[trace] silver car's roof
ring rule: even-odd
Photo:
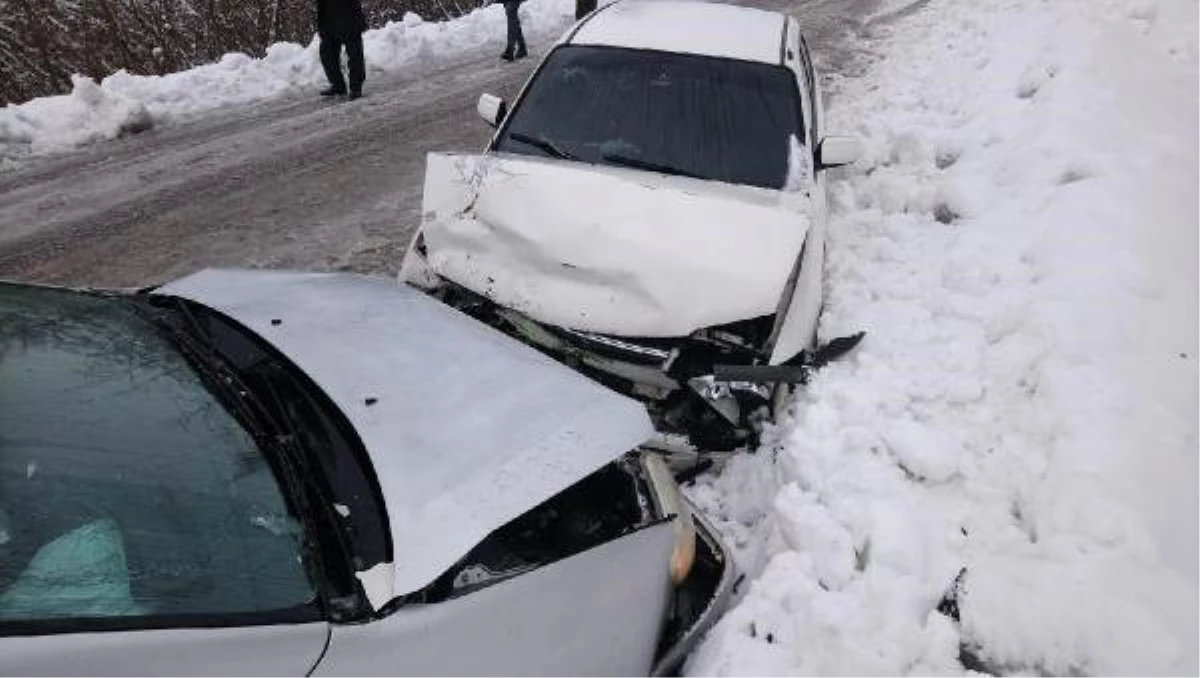
[[[197,301],[237,320],[287,355],[338,405],[359,433],[378,475],[389,515],[396,561],[359,574],[376,609],[393,597],[422,589],[492,531],[583,478],[648,438],[653,432],[644,409],[534,351],[412,289],[389,280],[353,275],[208,269],[164,286],[156,292]]]

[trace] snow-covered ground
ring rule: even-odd
[[[325,83],[318,56],[319,41],[315,37],[307,47],[287,42],[272,45],[260,60],[238,53],[230,53],[218,62],[163,76],[138,76],[121,71],[98,82],[75,75],[71,94],[41,98],[0,109],[0,165],[15,158],[58,152],[144,130],[154,126],[179,122],[222,108],[275,98],[301,88],[317,89]],[[369,89],[372,79],[390,72],[404,71],[426,63],[447,61],[491,45],[499,52],[505,36],[505,20],[502,5],[490,5],[448,22],[426,22],[413,13],[363,35]],[[529,0],[521,5],[522,26],[528,36],[565,28],[574,18],[574,3],[570,0]]]
[[[720,524],[748,575],[739,601],[688,662],[691,674],[941,674],[981,665],[990,671],[1063,674],[1197,674],[1197,623],[1197,3],[1192,0],[1121,2],[1114,0],[934,0],[889,27],[879,51],[888,54],[865,79],[838,82],[829,127],[864,137],[866,157],[830,188],[834,201],[823,337],[866,329],[869,336],[855,353],[821,372],[758,453],[734,459],[719,477],[700,482],[689,494]],[[936,609],[958,575],[956,620]]]

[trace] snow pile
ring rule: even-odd
[[[687,668],[693,674],[940,674],[969,669],[1060,674],[1197,674],[1197,602],[1197,4],[1189,0],[1144,1],[933,0],[889,28],[882,61],[862,81],[845,81],[830,113],[830,129],[857,133],[865,139],[866,157],[834,185],[823,337],[869,331],[859,350],[819,373],[760,451],[735,460],[688,492],[720,526],[749,575],[740,600],[693,655]]]
[[[7,143],[27,145],[36,153],[58,143],[77,145],[143,131],[153,126],[152,116],[143,103],[98,85],[88,77],[72,76],[73,92],[68,95],[35,99],[22,106],[9,106],[0,111],[0,158],[5,157],[4,147]],[[48,127],[52,133],[52,140],[48,139],[46,133]]]
[[[260,60],[236,52],[227,55],[218,62],[163,76],[139,76],[120,71],[97,83],[87,77],[75,76],[72,94],[37,99],[0,109],[0,160],[72,149],[85,144],[143,130],[157,124],[170,123],[224,107],[245,104],[275,97],[298,88],[317,88],[325,83],[318,56],[319,42],[315,39],[306,47],[291,42],[272,45]],[[506,24],[502,5],[485,6],[449,22],[426,22],[413,13],[364,35],[364,51],[369,81],[373,77],[463,55],[492,45],[498,54],[504,40]],[[567,0],[529,0],[521,5],[522,26],[528,36],[563,28],[573,20],[574,3]]]

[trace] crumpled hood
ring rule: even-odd
[[[552,325],[621,336],[680,337],[702,328],[774,313],[801,249],[809,223],[802,200],[786,193],[623,169],[506,155],[474,156],[432,154],[427,158],[423,232],[428,264],[434,272],[500,304]]]
[[[155,292],[197,301],[234,319],[277,348],[309,376],[340,408],[362,439],[377,474],[388,510],[395,560],[359,574],[376,610],[393,597],[424,588],[490,533],[650,438],[654,431],[643,407],[602,387],[545,356],[408,287],[389,280],[343,274],[206,270],[163,286]]]

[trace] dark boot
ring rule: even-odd
[[[514,55],[515,59],[521,59],[527,57],[528,53],[525,45],[522,43],[517,49]]]
[[[506,49],[500,56],[501,59],[508,62],[512,62],[515,58],[512,49]]]
[[[361,88],[353,88],[349,91],[348,98],[350,100],[355,100],[361,98],[362,96]]]
[[[346,89],[332,86],[331,87],[324,89],[319,92],[320,95],[328,97],[331,96],[338,96],[346,94]]]

